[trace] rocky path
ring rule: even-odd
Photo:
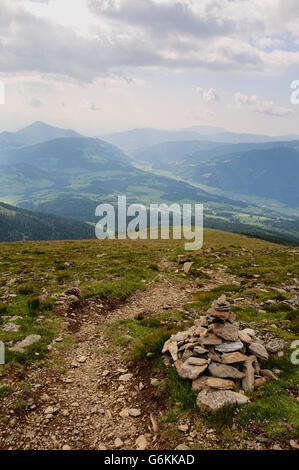
[[[26,406],[29,411],[19,413],[12,409],[8,397],[6,404],[9,418],[5,426],[0,426],[0,448],[5,449],[149,449],[169,449],[174,448],[166,433],[162,434],[159,419],[166,407],[163,395],[152,384],[152,380],[157,377],[144,362],[129,371],[125,362],[116,349],[107,353],[110,343],[104,336],[102,327],[104,323],[134,317],[146,309],[155,312],[181,307],[192,299],[192,293],[199,290],[195,281],[185,284],[172,282],[164,279],[149,286],[147,292],[135,292],[127,303],[108,308],[98,300],[92,299],[88,301],[74,314],[64,313],[65,318],[64,329],[61,333],[62,338],[54,339],[51,360],[56,367],[51,367],[51,362],[40,368],[28,368],[18,372],[27,388],[18,380],[19,384],[13,394],[14,401],[20,396],[20,403],[26,396]],[[215,286],[232,282],[223,274],[218,272],[200,288],[208,290]],[[61,340],[67,334],[72,331],[72,346],[63,352],[56,353],[55,342],[58,347]],[[199,437],[191,426],[188,436],[182,435],[182,443],[192,445],[194,437]],[[202,446],[205,446],[207,430],[202,429]],[[60,363],[63,373],[56,372]],[[213,438],[207,446],[213,447]],[[16,386],[16,380],[12,386]]]

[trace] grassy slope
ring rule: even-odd
[[[14,322],[22,326],[18,333],[6,333],[0,329],[0,339],[6,343],[21,340],[29,334],[40,334],[43,340],[24,354],[7,353],[8,364],[1,369],[3,373],[15,362],[34,361],[41,367],[41,359],[47,357],[47,346],[59,329],[61,320],[53,313],[54,294],[61,294],[67,289],[75,286],[81,289],[83,298],[94,296],[118,298],[125,301],[135,289],[146,289],[147,281],[166,277],[183,281],[188,279],[181,271],[168,273],[160,271],[157,264],[163,256],[174,262],[179,254],[183,254],[194,261],[194,276],[203,284],[206,278],[205,269],[223,269],[236,276],[236,284],[196,295],[193,303],[186,306],[185,312],[171,311],[157,315],[146,312],[144,318],[122,321],[106,325],[105,331],[113,347],[119,347],[130,360],[139,361],[150,351],[154,356],[152,365],[163,372],[165,381],[159,385],[169,397],[169,408],[162,419],[166,421],[175,421],[184,413],[196,414],[194,406],[195,395],[190,390],[190,385],[180,380],[173,369],[168,370],[161,362],[160,350],[164,340],[174,331],[185,329],[201,312],[205,312],[212,300],[225,290],[231,299],[244,295],[260,304],[264,312],[244,306],[234,307],[239,320],[252,323],[261,330],[277,327],[274,331],[280,336],[290,341],[298,337],[298,311],[292,311],[283,302],[289,294],[279,294],[274,288],[284,284],[289,285],[291,279],[298,275],[298,258],[292,249],[259,240],[249,239],[242,236],[206,229],[203,251],[186,253],[181,241],[94,241],[22,243],[1,244],[0,309],[0,325],[6,322],[3,317],[17,315],[22,317]],[[243,408],[238,416],[230,409],[217,416],[209,415],[198,417],[198,427],[202,418],[208,420],[225,439],[234,419],[240,433],[249,432],[253,433],[260,432],[248,427],[249,419],[255,421],[264,434],[273,438],[282,439],[295,435],[299,420],[298,407],[292,395],[298,383],[298,367],[290,364],[290,349],[284,359],[271,359],[270,368],[275,366],[282,370],[279,381],[269,383],[265,390],[254,393],[251,404]],[[278,300],[276,306],[262,306],[262,302],[269,298]],[[34,301],[40,294],[46,294],[47,299],[39,303]],[[11,392],[0,385],[0,397]],[[257,283],[263,284],[268,293],[258,291]],[[293,431],[289,432],[284,424],[294,423]],[[270,323],[262,323],[266,318]]]

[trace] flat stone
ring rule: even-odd
[[[262,376],[270,379],[273,380],[277,381],[278,379],[278,377],[270,370],[264,369],[266,370],[261,370],[261,372]]]
[[[191,357],[186,361],[185,365],[186,364],[194,366],[202,366],[208,364],[209,362],[211,362],[206,359],[199,358],[195,357]]]
[[[250,352],[262,360],[267,360],[269,356],[267,351],[265,347],[261,344],[256,342],[252,343],[251,343],[248,348]]]
[[[215,350],[218,352],[226,353],[238,351],[244,347],[243,343],[241,341],[237,341],[235,342],[224,342],[220,345],[215,346]]]
[[[129,412],[129,416],[133,417],[137,417],[141,416],[141,411],[138,409],[132,408],[134,409],[129,409],[128,414]]]
[[[77,360],[78,362],[83,364],[84,363],[85,363],[87,359],[85,356],[81,356],[77,358]]]
[[[230,364],[242,362],[246,361],[249,358],[243,354],[239,352],[234,352],[232,353],[224,353],[222,356],[222,362],[225,364]]]
[[[241,372],[237,369],[233,367],[228,365],[220,364],[213,362],[209,366],[208,370],[210,374],[214,377],[223,378],[230,378],[241,379],[245,377],[245,374]]]
[[[222,379],[214,377],[208,377],[206,383],[207,386],[214,389],[223,390],[232,390],[235,388],[235,384],[233,381],[229,380]]]
[[[25,352],[26,349],[34,344],[35,344],[41,340],[41,336],[39,335],[29,335],[23,340],[11,348],[8,349],[11,351],[21,353],[21,354]]]
[[[205,365],[199,366],[189,365],[185,363],[182,363],[181,366],[177,366],[180,361],[176,361],[176,365],[179,376],[183,379],[186,380],[188,379],[193,380],[197,379],[208,367],[208,363],[204,364]]]
[[[222,324],[218,323],[213,326],[213,330],[214,334],[220,337],[225,340],[230,341],[237,341],[239,337],[238,330],[238,325],[236,324],[228,324],[230,323]]]
[[[246,345],[250,345],[251,344],[253,340],[252,337],[242,330],[243,331],[239,331],[239,338],[242,342],[243,343]]]
[[[201,345],[202,346],[217,345],[222,344],[222,339],[213,334],[208,334],[207,336],[203,337],[201,337],[199,341]]]
[[[19,325],[17,325],[13,323],[7,323],[7,325],[6,323],[2,329],[3,331],[8,332],[18,332],[20,330],[21,326]]]
[[[220,409],[227,404],[235,404],[242,405],[248,403],[248,397],[239,393],[234,392],[229,390],[220,390],[216,391],[204,390],[199,393],[196,401],[197,405],[200,409],[206,409],[210,411],[216,411]]]
[[[272,340],[266,344],[266,348],[268,352],[274,354],[284,349],[286,345],[286,342],[280,339],[274,339]]]

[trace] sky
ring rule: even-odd
[[[298,0],[51,0],[1,0],[0,5],[0,131],[18,129],[38,120],[60,127],[70,128],[89,136],[100,136],[108,132],[147,127],[162,128],[180,128],[199,125],[219,126],[231,131],[274,135],[299,134],[299,105],[291,104],[292,82],[299,79],[299,15]],[[3,87],[5,91],[5,104],[1,98]]]

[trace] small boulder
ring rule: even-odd
[[[229,390],[222,390],[214,391],[204,390],[199,393],[196,401],[197,405],[200,409],[206,409],[210,411],[216,411],[220,409],[227,404],[235,404],[242,405],[248,403],[248,397],[239,393],[234,392]]]

